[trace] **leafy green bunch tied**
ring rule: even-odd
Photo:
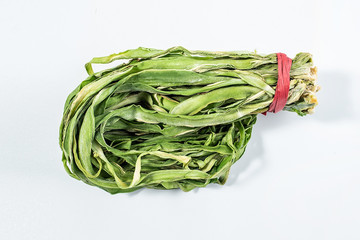
[[[174,47],[167,50],[140,48],[105,57],[95,58],[85,65],[89,76],[67,97],[60,129],[60,145],[63,152],[62,160],[65,168],[69,175],[88,184],[99,187],[112,194],[133,191],[141,188],[172,189],[178,188],[187,191],[213,183],[224,184],[229,174],[230,168],[243,154],[250,138],[257,114],[266,112],[273,100],[277,84],[278,68],[276,54],[263,55],[249,52],[226,52],[190,51],[182,47]],[[316,72],[310,53],[298,53],[293,60],[290,73],[290,88],[286,105],[283,110],[296,112],[300,117],[312,112],[317,103],[315,94],[318,89],[316,82]],[[105,64],[122,59],[129,59],[126,63],[95,73],[92,68],[93,63]]]

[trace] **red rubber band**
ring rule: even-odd
[[[288,97],[289,90],[290,86],[290,71],[292,63],[292,60],[285,55],[287,54],[281,53],[277,53],[278,67],[278,80],[275,92],[274,98],[271,104],[270,104],[268,112],[271,112],[276,113],[280,111],[285,107]]]

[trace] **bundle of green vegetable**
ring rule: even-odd
[[[179,46],[165,50],[140,48],[105,57],[95,58],[85,66],[90,75],[67,97],[60,129],[60,145],[63,152],[62,161],[67,172],[73,177],[91,185],[97,186],[111,193],[129,192],[142,188],[170,189],[179,188],[186,191],[212,183],[224,184],[228,176],[231,167],[242,155],[251,136],[252,128],[256,121],[256,115],[267,111],[274,97],[278,76],[277,54],[262,55],[246,52],[224,52],[190,51]],[[284,110],[295,112],[301,116],[311,113],[317,102],[314,94],[317,90],[316,79],[316,70],[313,66],[311,54],[305,53],[298,53],[293,60],[290,73],[290,89]],[[93,74],[91,63],[106,64],[119,59],[130,59],[126,63]]]

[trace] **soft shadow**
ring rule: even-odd
[[[315,109],[315,113],[310,117],[313,119],[328,122],[336,121],[344,119],[351,117],[352,113],[352,104],[350,98],[351,90],[352,86],[350,78],[345,73],[337,71],[325,71],[323,72],[318,72],[318,83],[321,87],[320,91],[316,94],[319,104]]]
[[[144,191],[145,189],[142,188],[142,189],[137,190],[133,192],[128,193],[129,198],[130,197],[134,197]]]
[[[163,194],[166,195],[171,194],[169,195],[176,196],[183,193],[183,191],[179,189],[164,190],[158,189],[153,189],[143,188],[141,189],[140,189],[130,193],[128,193],[129,197],[135,197],[140,194],[141,195],[146,195],[150,196],[154,195],[155,196],[159,196]],[[191,191],[193,192],[197,192],[198,191],[193,191],[197,189]]]

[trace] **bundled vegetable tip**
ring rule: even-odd
[[[65,168],[69,175],[84,182],[101,188],[111,193],[129,192],[142,188],[169,189],[179,188],[186,191],[213,183],[224,184],[228,177],[231,166],[242,156],[248,143],[257,114],[266,112],[273,100],[278,80],[278,67],[276,54],[263,55],[249,52],[224,52],[190,51],[182,47],[176,47],[166,50],[140,48],[105,57],[95,58],[85,65],[89,76],[67,97],[60,129],[60,145],[63,152],[62,160]],[[290,89],[284,110],[296,112],[300,117],[312,112],[317,103],[315,93],[318,89],[316,82],[316,69],[313,65],[311,53],[298,53],[293,60],[290,72]],[[92,68],[93,63],[105,64],[122,59],[130,59],[126,63],[95,73]]]

